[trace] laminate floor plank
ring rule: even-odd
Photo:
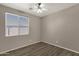
[[[22,48],[11,51],[3,54],[0,54],[0,56],[79,56],[79,54],[71,51],[66,50],[62,48],[57,47],[43,42],[38,42],[40,43],[33,44]]]

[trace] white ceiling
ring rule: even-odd
[[[12,8],[26,12],[37,16],[42,17],[50,14],[53,13],[57,12],[70,7],[76,5],[76,3],[44,3],[46,6],[48,10],[44,12],[39,14],[34,12],[31,10],[29,10],[30,6],[31,6],[35,3],[3,3],[1,4]]]

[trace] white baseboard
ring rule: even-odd
[[[79,52],[68,48],[60,46],[61,45],[51,44],[53,43],[43,42],[45,43],[58,47],[71,51],[79,54]]]
[[[11,49],[0,52],[0,54],[9,54],[7,52],[14,50],[25,47],[30,45],[33,44],[40,42],[40,41],[36,42],[26,45],[22,46],[20,46],[16,48]]]
[[[66,49],[66,50],[72,51],[72,52],[79,53],[78,51],[72,50],[73,49],[66,48],[61,46],[60,45],[52,44],[53,43],[43,42],[54,46],[53,46],[60,47],[60,48]],[[7,54],[7,52],[12,51],[12,50],[16,50],[16,49],[22,48],[22,47],[28,46],[28,45],[21,46],[16,48],[0,52],[0,54]],[[31,44],[34,44],[39,42],[35,42]],[[29,45],[31,45],[30,43]],[[40,41],[39,41],[40,42]]]

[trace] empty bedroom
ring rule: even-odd
[[[79,45],[78,47],[79,43],[79,4],[77,3],[0,3],[0,56],[79,56]]]

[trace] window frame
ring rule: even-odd
[[[13,37],[11,35],[6,35],[7,16],[9,14],[14,16],[17,16],[17,21],[19,19],[19,17],[26,17],[28,21],[28,23],[27,26],[28,28],[27,29],[28,29],[28,34],[20,34],[20,28],[19,28],[19,23],[18,23],[18,35],[13,35],[13,36],[20,36],[20,35],[29,35],[29,17],[28,16],[24,16],[24,15],[18,15],[13,13],[5,12],[5,36],[8,37],[10,36],[10,37]],[[19,22],[19,21],[18,22]]]

